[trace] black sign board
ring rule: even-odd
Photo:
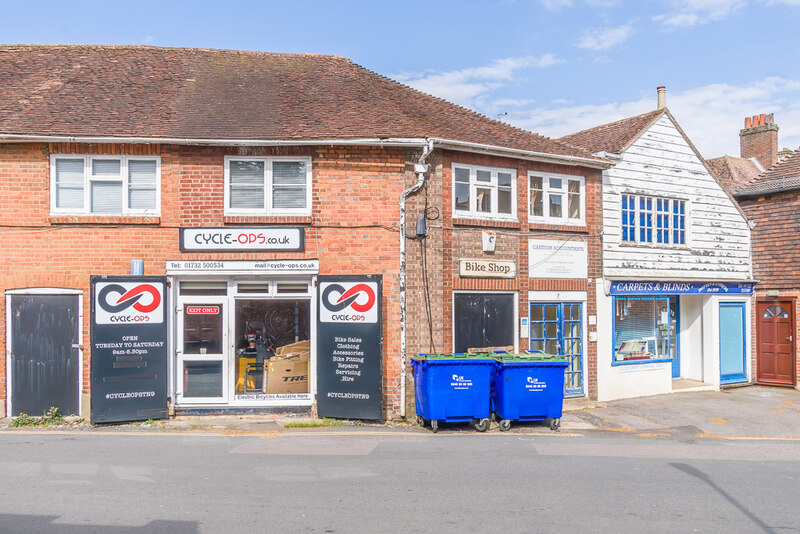
[[[319,416],[354,419],[380,419],[382,411],[382,339],[381,335],[382,319],[382,275],[366,275],[362,276],[319,276],[318,281],[317,367],[318,373],[317,381],[318,387],[317,408]]]
[[[166,418],[167,397],[167,281],[165,277],[142,276],[91,276],[91,423],[116,422]]]

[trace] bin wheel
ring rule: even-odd
[[[500,419],[498,423],[500,431],[505,432],[509,430],[511,425],[511,421],[507,419]]]
[[[479,419],[475,419],[473,424],[476,431],[480,432],[484,432],[488,429],[489,425],[489,419],[487,418],[483,418]]]
[[[425,422],[424,418],[420,415],[418,415],[417,414],[416,419],[418,426],[423,427],[425,426]]]
[[[430,421],[432,432],[434,433],[438,432],[438,429],[439,425],[438,420],[432,420]]]
[[[561,418],[552,418],[554,419],[550,419],[550,426],[551,430],[558,430],[560,427],[561,422]]]

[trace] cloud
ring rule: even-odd
[[[587,30],[582,33],[576,44],[577,47],[598,51],[605,50],[625,41],[632,35],[634,29],[629,25],[625,25],[620,27],[590,30]]]
[[[795,6],[800,7],[800,0],[761,0],[761,2],[769,6],[774,5],[780,5]]]
[[[562,8],[566,7],[570,7],[574,4],[572,0],[540,0],[541,4],[547,9],[554,12],[558,11]]]
[[[739,130],[744,127],[744,118],[762,113],[774,113],[779,129],[779,148],[797,149],[800,145],[800,78],[795,80],[778,77],[770,77],[745,85],[712,84],[673,94],[668,93],[667,98],[668,107],[690,139],[704,157],[711,158],[723,155],[739,156]],[[585,105],[544,109],[532,116],[508,117],[507,121],[517,126],[554,138],[654,110],[656,105],[656,93],[654,89],[651,94],[637,100],[596,105]]]
[[[620,4],[621,0],[586,0],[587,4],[593,7],[606,8],[614,7]]]
[[[156,39],[155,36],[151,35],[148,35],[142,38],[142,43],[145,44],[150,44],[154,43]]]
[[[746,0],[672,0],[668,3],[672,8],[669,12],[655,16],[651,20],[661,23],[665,28],[672,29],[696,26],[724,19],[741,9],[747,4]]]
[[[540,56],[527,56],[498,59],[487,65],[446,72],[430,72],[419,74],[398,74],[391,77],[416,89],[472,109],[478,108],[480,103],[484,103],[489,92],[500,88],[513,81],[518,71],[529,68],[545,68],[564,62],[552,54],[544,54]]]

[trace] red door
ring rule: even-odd
[[[764,385],[794,386],[795,382],[794,365],[794,342],[793,338],[794,326],[793,301],[759,301],[757,305],[758,323],[757,382]]]

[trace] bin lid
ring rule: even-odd
[[[537,351],[535,352],[528,352],[521,354],[501,353],[493,354],[492,356],[496,361],[505,362],[568,362],[567,358],[563,356],[555,355]]]
[[[444,360],[453,360],[457,361],[474,360],[492,360],[492,356],[485,353],[472,354],[462,353],[456,353],[426,354],[422,353],[414,356],[410,359],[417,361]]]

